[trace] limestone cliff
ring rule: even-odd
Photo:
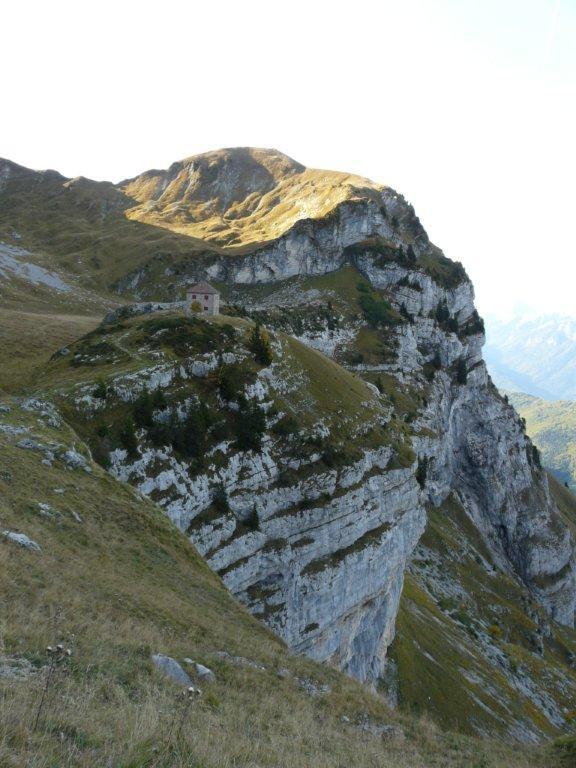
[[[504,574],[545,610],[553,622],[572,627],[576,600],[576,576],[572,539],[556,508],[540,463],[516,413],[492,385],[482,359],[483,325],[474,307],[472,287],[461,265],[448,261],[430,241],[409,203],[391,189],[358,181],[308,216],[291,208],[277,235],[250,245],[247,222],[281,184],[293,185],[305,170],[287,162],[241,176],[241,195],[229,182],[229,156],[174,166],[124,184],[123,190],[142,206],[128,215],[199,236],[201,227],[212,228],[212,216],[202,217],[198,201],[226,201],[225,213],[234,207],[243,223],[237,234],[244,248],[205,254],[202,260],[159,260],[126,273],[117,287],[151,298],[160,264],[181,292],[187,278],[200,272],[220,285],[228,302],[226,316],[208,324],[182,318],[181,312],[155,320],[132,318],[106,327],[55,359],[49,373],[65,408],[73,407],[75,422],[114,473],[157,501],[180,529],[185,530],[234,595],[298,651],[331,663],[376,687],[387,678],[386,655],[392,640],[405,571],[427,525],[427,511],[455,499],[481,540],[487,569]],[[128,440],[119,423],[131,409],[142,407],[142,394],[161,389],[166,401],[156,405]],[[254,363],[250,339],[253,320],[264,323],[271,333],[271,361]],[[237,425],[255,411],[262,414],[259,444],[243,444]],[[188,445],[177,432],[188,421],[204,440],[202,447]],[[68,353],[76,371],[74,388],[61,386]],[[176,205],[187,226],[173,224]],[[94,395],[95,370],[105,378]]]

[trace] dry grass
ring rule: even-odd
[[[234,601],[184,537],[175,530],[155,506],[93,465],[91,473],[68,469],[57,459],[51,468],[41,463],[42,454],[17,448],[16,438],[0,435],[0,528],[23,531],[42,546],[42,554],[27,551],[0,539],[0,654],[30,661],[36,672],[20,682],[0,678],[0,766],[103,766],[131,768],[160,766],[328,768],[353,765],[380,768],[475,767],[543,768],[551,765],[545,751],[508,747],[443,732],[428,721],[394,714],[370,691],[332,669],[290,654],[281,642]],[[210,666],[218,676],[194,707],[177,743],[170,723],[182,713],[178,689],[158,676],[149,659],[153,652],[165,652],[181,660],[187,655]],[[43,682],[46,644],[60,641],[73,647],[73,658],[58,678],[36,733],[31,728]],[[68,428],[52,429],[11,403],[12,411],[1,416],[3,423],[30,427],[33,438],[83,448]],[[354,727],[361,716],[401,727],[405,734],[386,741]],[[216,656],[221,649],[264,663],[266,670],[238,667]],[[309,697],[295,678],[306,677],[331,686],[328,696]],[[60,513],[49,519],[39,514],[38,502],[48,503]],[[280,679],[276,671],[283,666],[291,671],[288,679]]]
[[[42,313],[0,309],[0,389],[11,393],[30,385],[34,382],[36,369],[45,364],[55,350],[71,342],[96,327],[102,316]]]
[[[320,219],[328,215],[342,202],[369,196],[383,187],[367,179],[346,173],[304,168],[274,150],[237,149],[212,152],[182,161],[174,171],[146,173],[124,184],[123,191],[138,204],[125,211],[128,218],[197,238],[224,247],[242,247],[272,240],[281,236],[300,219]],[[257,193],[251,191],[251,182],[257,173],[270,175],[266,181],[262,180]],[[235,186],[231,190],[226,178],[227,173]],[[221,178],[219,184],[212,181],[217,172]],[[191,164],[198,180],[191,179]],[[224,199],[220,194],[227,195],[231,200]]]

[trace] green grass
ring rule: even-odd
[[[37,672],[22,681],[0,678],[0,765],[69,766],[200,766],[210,768],[238,765],[285,768],[324,768],[351,765],[387,768],[466,768],[480,756],[485,767],[542,768],[553,765],[548,750],[513,748],[442,732],[426,719],[394,714],[372,692],[332,669],[290,654],[284,645],[234,601],[189,543],[154,505],[92,464],[92,473],[68,469],[57,459],[51,467],[41,464],[42,454],[17,448],[16,439],[0,433],[0,517],[3,529],[22,531],[40,544],[43,553],[28,552],[0,538],[0,656],[28,660]],[[149,655],[158,651],[181,659],[189,656],[210,666],[218,682],[206,685],[177,739],[170,722],[180,720],[182,709],[177,688],[154,672]],[[36,732],[32,726],[42,688],[45,645],[63,641],[74,653],[51,690],[49,704]],[[21,411],[14,401],[5,401],[13,410],[1,416],[3,423],[28,427],[32,438],[85,450],[70,429],[48,427],[32,413]],[[397,726],[406,737],[386,740],[356,731],[353,724],[363,717]],[[267,668],[263,670],[234,666],[215,655],[221,650],[253,659]],[[296,677],[309,678],[332,689],[328,695],[312,698],[298,685]],[[54,511],[52,519],[39,515],[38,502],[49,503]],[[281,667],[290,670],[287,680],[276,676]]]
[[[452,496],[439,509],[429,509],[428,524],[407,574],[396,626],[397,633],[389,653],[398,666],[399,696],[402,710],[417,712],[426,711],[440,723],[469,733],[487,731],[504,734],[520,724],[549,737],[563,732],[551,724],[531,696],[523,694],[523,675],[528,675],[537,687],[556,698],[561,687],[560,705],[568,712],[576,690],[576,674],[569,664],[569,655],[576,646],[575,631],[552,624],[552,635],[545,643],[544,660],[534,652],[535,616],[542,613],[519,582],[496,568],[480,535],[456,499]],[[491,660],[491,656],[483,651],[483,642],[504,654],[505,667]],[[520,687],[514,687],[510,681],[517,675]]]
[[[527,432],[542,454],[542,463],[554,472],[562,482],[568,482],[572,488],[576,490],[576,401],[548,401],[526,394],[514,392],[506,392],[507,397],[516,410],[526,421]]]
[[[53,352],[95,328],[101,320],[101,316],[46,313],[0,309],[0,391],[13,392],[35,384],[38,370],[43,370]]]

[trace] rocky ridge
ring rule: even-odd
[[[193,271],[219,283],[229,301],[227,316],[210,323],[186,321],[181,312],[156,321],[138,316],[110,323],[55,358],[45,373],[50,392],[112,473],[151,497],[190,538],[232,592],[296,650],[333,664],[376,687],[384,684],[404,579],[411,557],[427,526],[427,511],[455,498],[483,543],[487,569],[502,572],[546,611],[552,624],[573,626],[576,588],[572,539],[552,499],[537,453],[524,433],[519,417],[492,386],[482,359],[483,325],[474,307],[473,289],[461,265],[450,262],[430,242],[411,205],[386,186],[352,186],[353,192],[323,208],[284,219],[279,235],[236,250],[234,238],[225,241],[231,252],[209,251],[194,261],[158,259],[125,271],[115,288],[150,299],[159,270],[182,290]],[[198,199],[219,200],[227,193],[226,211],[238,203],[242,219],[250,220],[262,199],[274,192],[278,178],[266,183],[259,194],[260,171],[242,181],[242,200],[236,199],[217,162],[205,195],[206,167],[192,162],[171,169],[174,199],[160,201],[169,205],[194,204],[181,213],[196,220]],[[160,428],[187,423],[203,402],[211,413],[203,461]],[[127,438],[121,422],[140,403],[142,394],[160,390],[167,399]],[[272,362],[254,364],[249,341],[253,320],[263,322],[271,333]],[[240,447],[233,431],[247,412],[264,414],[260,445]],[[146,194],[158,201],[163,195],[161,172],[152,172]],[[557,707],[547,721],[556,727],[564,717]],[[223,393],[231,376],[239,382],[235,392]],[[182,186],[184,171],[195,172],[201,173]],[[304,172],[290,166],[290,179]],[[140,194],[126,182],[125,193]],[[528,729],[539,738],[543,729]]]

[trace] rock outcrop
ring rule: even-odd
[[[205,263],[206,277],[226,283],[248,310],[272,328],[284,328],[299,311],[311,313],[311,305],[331,307],[332,291],[315,280],[348,266],[386,301],[388,320],[361,318],[356,305],[338,319],[338,329],[300,327],[292,333],[311,346],[323,349],[358,375],[386,375],[403,395],[414,392],[415,411],[398,416],[372,380],[365,387],[364,410],[373,421],[355,433],[343,418],[328,425],[321,419],[305,434],[309,444],[338,434],[361,452],[334,465],[319,451],[297,457],[290,439],[264,438],[261,451],[239,451],[230,439],[211,449],[209,465],[199,469],[168,447],[153,447],[141,433],[137,457],[118,447],[111,454],[111,471],[159,502],[177,526],[187,531],[212,568],[218,571],[232,592],[296,650],[333,663],[361,680],[375,684],[384,673],[386,653],[392,639],[404,572],[426,524],[425,504],[438,505],[455,493],[500,568],[522,582],[556,621],[573,626],[576,597],[576,579],[572,540],[551,498],[538,458],[517,415],[492,385],[482,359],[483,325],[474,307],[472,287],[461,265],[450,262],[431,244],[412,207],[393,190],[373,186],[339,202],[325,215],[299,219],[277,238],[232,256],[212,254]],[[239,342],[232,357],[190,353],[185,362],[162,363],[110,381],[113,395],[129,403],[144,386],[185,388],[185,381],[212,376],[223,365],[240,363],[248,354]],[[268,429],[276,423],[278,403],[307,378],[301,371],[286,377],[280,365],[291,357],[286,340],[279,331],[273,340],[276,362],[260,371],[255,382],[245,387],[244,398],[266,410]],[[308,281],[285,308],[280,325],[270,309],[274,301],[260,301],[246,288],[265,283],[280,296],[291,279]],[[400,462],[394,439],[370,446],[367,437],[377,425],[386,427],[391,435],[409,437],[413,451]],[[378,360],[350,360],[363,333],[387,348]],[[81,412],[102,407],[84,390],[76,400]],[[299,397],[310,400],[308,418],[316,405],[305,382]],[[194,398],[182,402],[174,412],[183,419]],[[163,193],[156,176],[148,179],[158,199]],[[225,500],[213,503],[219,488]],[[129,276],[138,285],[141,274]]]

